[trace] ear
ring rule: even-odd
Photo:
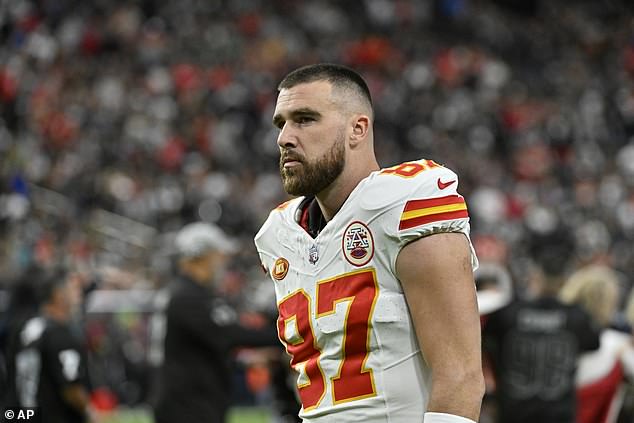
[[[350,146],[354,148],[364,141],[367,137],[369,133],[370,129],[370,118],[366,115],[355,115],[352,120],[352,130],[350,134]]]

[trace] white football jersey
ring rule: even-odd
[[[278,330],[280,339],[291,356],[291,366],[299,372],[297,384],[302,406],[300,415],[306,422],[338,422],[405,423],[422,422],[431,386],[430,372],[422,357],[403,291],[395,270],[397,257],[402,247],[418,238],[441,232],[462,232],[469,238],[469,219],[464,198],[457,193],[458,179],[454,172],[429,160],[418,160],[374,172],[359,183],[330,222],[313,238],[299,225],[301,197],[291,200],[274,209],[254,239],[264,268],[273,280],[279,309]],[[477,260],[472,248],[472,266],[477,268]]]

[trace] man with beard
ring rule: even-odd
[[[373,149],[373,112],[369,89],[360,75],[344,66],[320,63],[295,70],[281,81],[272,124],[279,128],[280,170],[284,190],[297,197],[275,208],[254,239],[264,268],[274,281],[279,310],[278,333],[291,358],[291,366],[299,372],[297,385],[302,405],[300,416],[307,422],[465,423],[478,420],[484,387],[480,350],[480,328],[472,270],[478,264],[469,239],[469,220],[464,198],[457,193],[457,174],[431,160],[420,159],[380,170]]]

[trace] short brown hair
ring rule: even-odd
[[[333,85],[342,88],[350,89],[354,91],[372,107],[372,98],[367,84],[361,75],[352,69],[342,65],[330,63],[319,63],[298,68],[286,75],[282,80],[278,86],[278,90],[287,89],[303,83],[308,83],[318,81],[328,81]]]

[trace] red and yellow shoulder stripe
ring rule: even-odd
[[[468,218],[467,206],[463,197],[459,195],[449,195],[449,196],[420,200],[409,200],[406,204],[400,219],[399,230],[407,229],[438,221],[450,220],[464,218]]]

